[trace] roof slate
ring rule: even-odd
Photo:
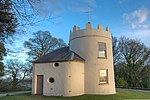
[[[79,61],[83,61],[81,62],[85,61],[85,60],[74,52],[69,50],[69,47],[63,47],[59,49],[57,49],[55,50],[45,55],[44,55],[37,60],[33,62],[36,63],[40,63],[55,62],[70,61],[74,61],[72,60]]]

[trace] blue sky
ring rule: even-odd
[[[85,28],[85,26],[88,21],[88,15],[89,14],[85,13],[88,9],[88,5],[90,7],[91,11],[91,16],[90,21],[92,24],[93,28],[97,28],[97,24],[102,24],[104,29],[105,29],[106,26],[109,26],[111,31],[112,35],[117,37],[124,36],[141,40],[141,42],[145,43],[146,46],[150,47],[150,8],[149,3],[150,5],[150,0],[43,0],[42,3],[36,3],[35,6],[38,10],[40,14],[41,15],[37,17],[38,19],[47,17],[47,16],[51,15],[52,19],[50,20],[43,21],[34,26],[29,26],[25,29],[27,33],[25,34],[19,34],[14,37],[17,39],[15,39],[13,44],[11,45],[7,44],[6,46],[11,50],[14,51],[14,55],[13,53],[14,58],[23,59],[23,60],[27,58],[25,54],[28,50],[22,46],[23,42],[28,40],[29,37],[32,37],[32,33],[37,31],[40,30],[45,31],[49,31],[54,37],[61,38],[68,44],[69,38],[69,34],[72,29],[74,25],[80,26],[80,28]],[[11,57],[7,57],[8,60]]]

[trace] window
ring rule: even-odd
[[[98,45],[98,57],[106,58],[106,43],[104,43],[100,42]]]
[[[108,70],[106,69],[102,69],[104,70],[99,70],[99,83],[102,84],[108,83]]]
[[[54,63],[54,66],[57,67],[59,66],[59,63]]]
[[[50,83],[54,83],[54,81],[55,81],[53,77],[50,77],[49,80]]]

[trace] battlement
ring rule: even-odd
[[[86,25],[86,29],[88,30],[92,30],[92,26],[91,22],[88,22]],[[80,30],[84,30],[79,28],[81,27],[75,25],[74,24],[73,31],[74,32]],[[100,24],[99,23],[97,29],[99,30],[103,30],[103,26]],[[109,27],[106,27],[106,30],[103,31],[107,31],[110,32],[110,31]],[[71,32],[72,34],[72,31]]]
[[[93,38],[97,37],[100,37],[107,38],[111,39],[111,35],[109,27],[105,27],[107,28],[104,30],[102,25],[100,24],[99,23],[97,29],[93,28],[92,29],[92,25],[89,21],[86,25],[86,28],[84,29],[80,29],[80,27],[75,25],[74,24],[73,30],[70,31],[70,41],[77,38],[82,37],[92,37],[90,38],[95,37]]]

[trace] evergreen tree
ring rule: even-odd
[[[6,50],[3,44],[1,42],[0,45],[0,84],[1,82],[1,78],[4,74],[4,66],[2,60],[3,60],[3,56],[6,54]]]
[[[17,19],[15,18],[15,14],[12,13],[12,1],[10,0],[1,0],[0,3],[0,42],[3,42],[15,33],[15,30],[17,26]]]

